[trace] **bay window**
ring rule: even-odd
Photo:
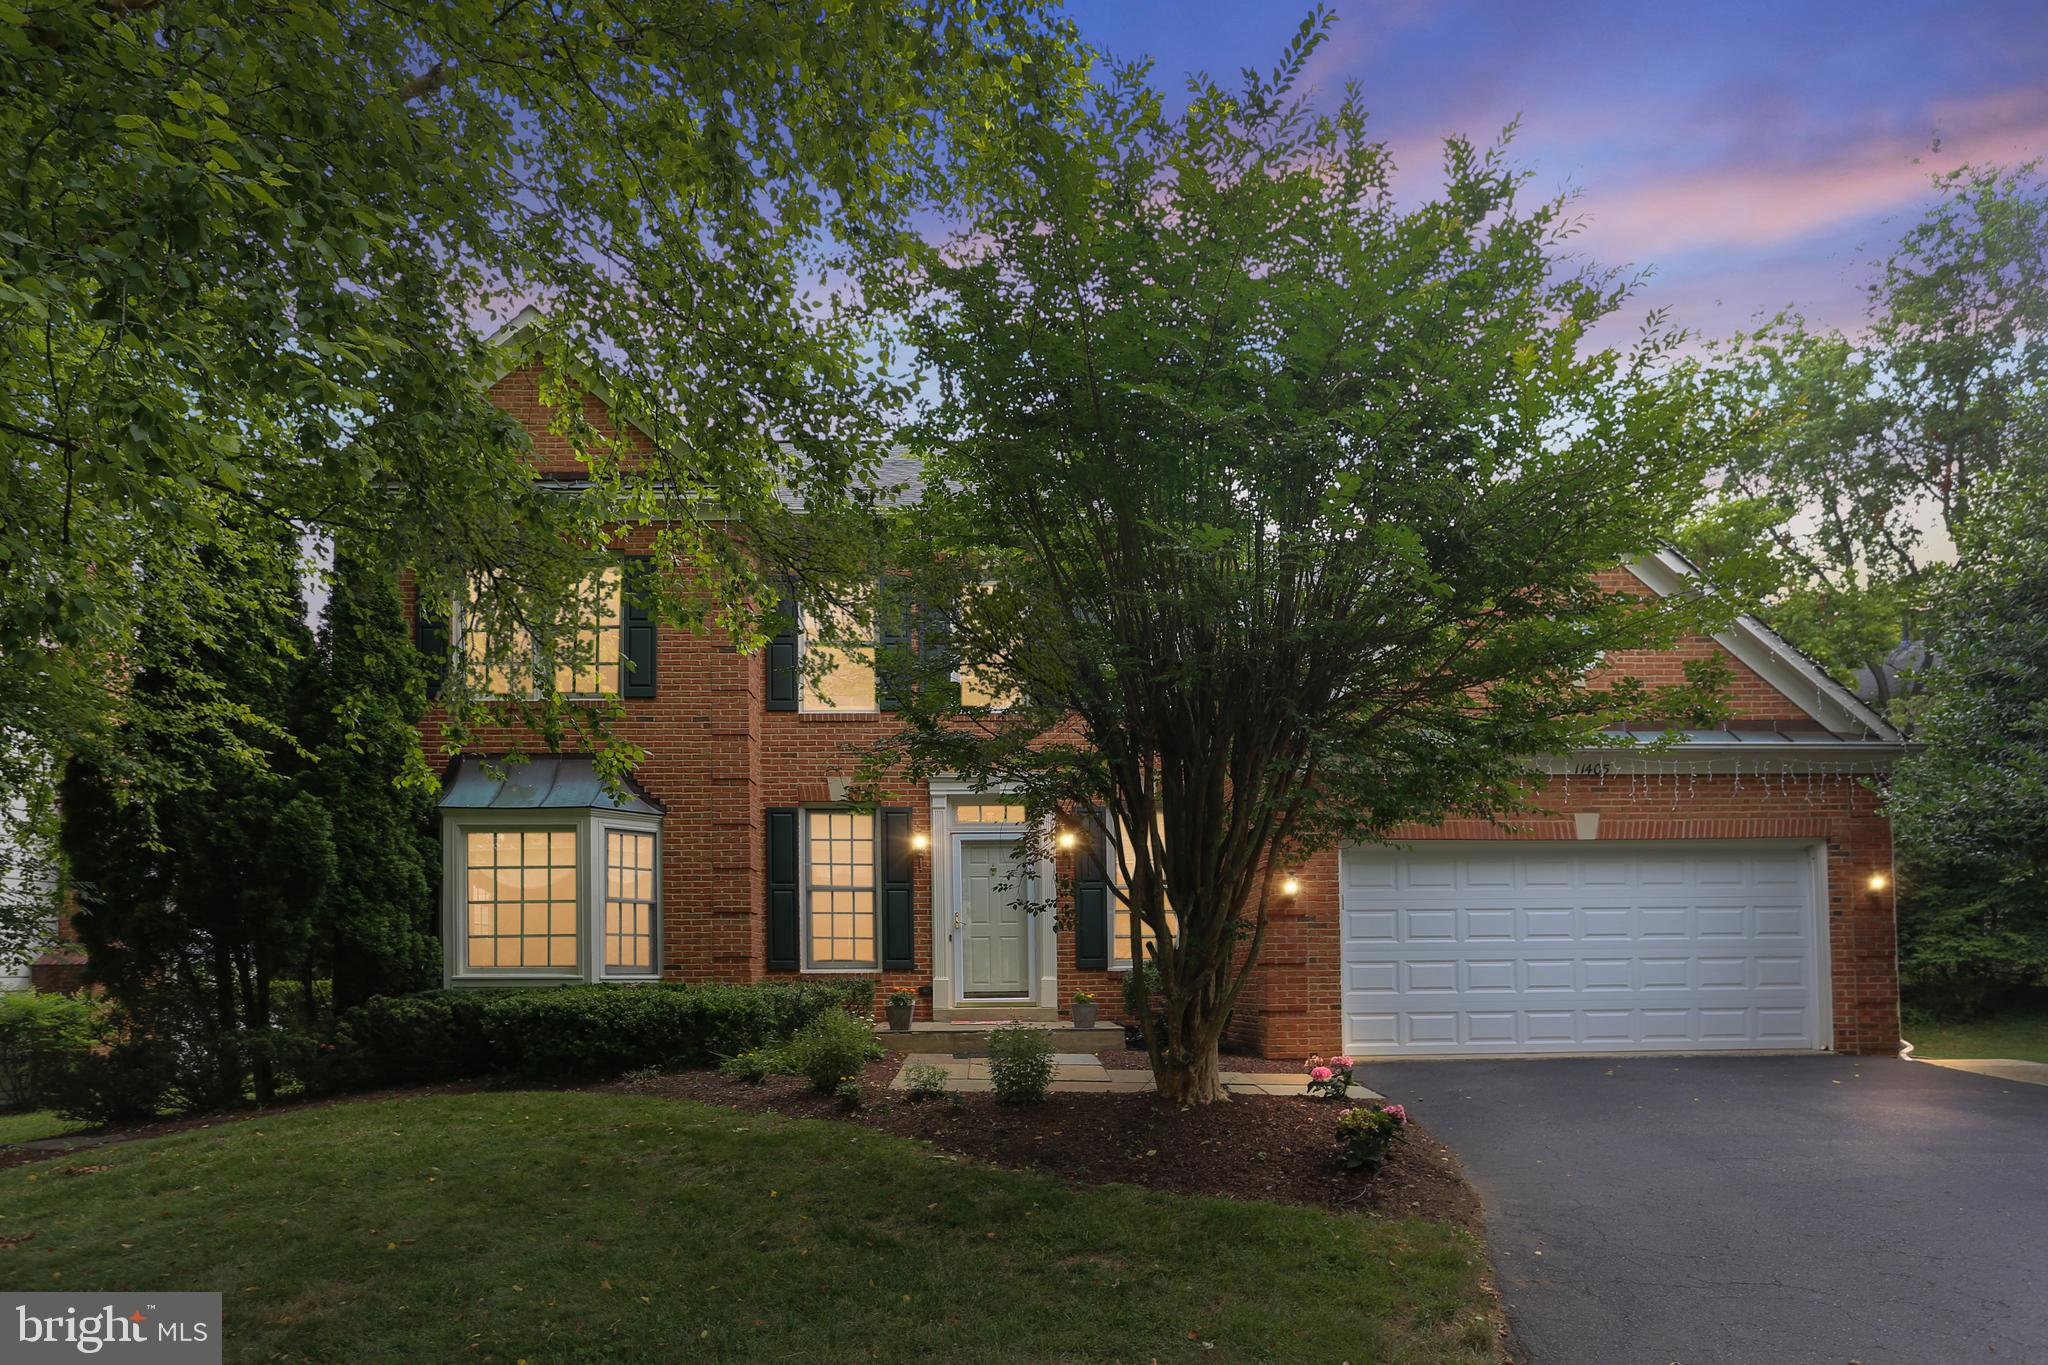
[[[560,983],[658,975],[660,968],[660,803],[629,780],[624,795],[606,791],[588,757],[536,756],[519,762],[460,758],[445,784],[440,804],[444,859],[444,983],[451,985]]]

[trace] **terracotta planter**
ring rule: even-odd
[[[1073,1027],[1077,1029],[1091,1029],[1096,1026],[1098,1003],[1093,1001],[1077,1002],[1072,1003],[1071,1010]]]
[[[898,1004],[890,1003],[885,1006],[888,1025],[890,1030],[896,1032],[907,1032],[911,1028],[914,1004],[910,1003]]]

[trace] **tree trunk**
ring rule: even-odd
[[[1206,1047],[1190,1047],[1181,1049],[1163,1048],[1154,1062],[1155,1085],[1160,1096],[1184,1107],[1227,1099],[1219,1082],[1220,1067],[1217,1043],[1212,1039]]]

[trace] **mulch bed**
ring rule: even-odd
[[[1412,1122],[1377,1178],[1343,1172],[1335,1162],[1335,1105],[1306,1099],[1243,1096],[1185,1112],[1145,1094],[1055,1094],[1039,1105],[1001,1106],[987,1093],[959,1094],[957,1102],[912,1103],[886,1088],[902,1061],[894,1058],[868,1065],[863,1076],[864,1105],[849,1113],[833,1097],[816,1095],[798,1078],[772,1077],[757,1085],[706,1071],[678,1072],[620,1082],[614,1088],[628,1093],[688,1099],[748,1111],[845,1121],[932,1144],[945,1151],[1003,1166],[1034,1168],[1086,1183],[1126,1183],[1174,1193],[1302,1204],[1336,1211],[1443,1219],[1483,1236],[1481,1207],[1450,1150]]]

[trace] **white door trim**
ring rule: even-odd
[[[981,825],[957,827],[952,817],[955,797],[1003,798],[1007,792],[981,789],[957,777],[936,777],[927,784],[931,833],[932,937],[932,1002],[935,1009],[959,1008],[986,1003],[985,997],[966,998],[961,986],[957,946],[951,923],[959,903],[959,868],[958,843],[961,838],[1020,838],[1026,831],[1020,826]],[[1030,937],[1033,956],[1033,994],[1012,1002],[1056,1009],[1059,1000],[1058,957],[1052,914],[1034,914]],[[1055,869],[1050,858],[1041,858],[1035,872],[1035,887],[1055,887]]]

